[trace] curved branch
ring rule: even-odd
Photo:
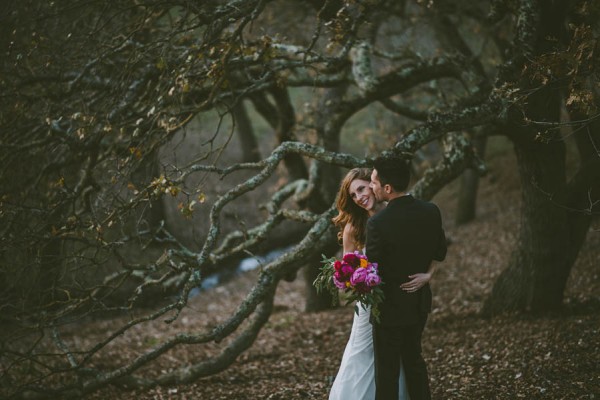
[[[352,49],[350,53],[350,57],[352,61],[352,73],[355,81],[360,90],[364,93],[369,92],[373,90],[377,82],[372,69],[370,56],[371,52],[370,46],[366,41],[361,41],[354,47]]]
[[[110,372],[104,373],[97,373],[96,377],[83,382],[81,392],[73,391],[73,387],[66,387],[68,397],[76,397],[93,391],[108,383],[116,383],[150,361],[155,359],[174,347],[181,344],[200,344],[214,341],[219,342],[234,332],[255,310],[259,304],[264,303],[253,323],[244,331],[214,360],[200,363],[190,367],[183,367],[154,381],[131,377],[123,381],[129,383],[136,383],[142,386],[172,383],[181,379],[188,381],[220,371],[224,364],[228,365],[252,343],[253,339],[267,320],[270,313],[274,291],[280,279],[285,275],[301,266],[303,260],[319,252],[329,239],[323,236],[331,229],[331,219],[335,213],[335,207],[333,206],[324,212],[299,244],[292,250],[264,267],[257,282],[237,309],[227,321],[213,328],[210,332],[198,334],[178,334],[147,352],[139,356],[129,364]]]
[[[492,125],[501,123],[506,109],[501,99],[491,96],[485,103],[475,106],[457,109],[447,112],[441,112],[430,114],[427,122],[411,130],[399,141],[395,145],[393,151],[400,153],[406,152],[412,153],[424,145],[436,139],[441,138],[446,132],[462,131],[479,126],[488,124]]]
[[[379,101],[383,105],[389,110],[397,114],[416,120],[425,121],[429,113],[425,111],[421,111],[406,105],[397,103],[389,99],[383,99]]]
[[[485,167],[483,163],[476,154],[471,142],[466,135],[455,133],[451,133],[444,139],[444,152],[442,160],[435,166],[426,170],[422,178],[415,184],[411,190],[416,197],[426,200],[430,200],[437,192],[450,182],[459,176],[467,167],[474,167],[481,174],[485,173]]]
[[[449,57],[441,57],[404,65],[397,69],[380,77],[373,83],[367,86],[370,90],[358,96],[355,96],[346,101],[341,102],[340,108],[343,110],[339,118],[346,120],[360,110],[373,102],[382,100],[412,88],[420,84],[434,80],[444,78],[460,78],[463,69],[462,65],[464,60],[460,57],[455,58]]]

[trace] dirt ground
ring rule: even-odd
[[[433,200],[443,209],[447,233],[451,242],[447,259],[438,269],[433,281],[434,307],[424,333],[424,357],[428,365],[433,399],[600,399],[600,226],[597,221],[570,276],[565,295],[565,308],[560,312],[545,316],[507,315],[489,320],[481,318],[478,313],[497,276],[506,265],[518,230],[520,200],[518,183],[499,172],[491,171],[481,182],[477,221],[457,228],[452,222],[457,186],[451,186]],[[193,384],[158,387],[142,391],[129,391],[110,386],[95,393],[89,398],[118,400],[141,399],[326,399],[331,380],[336,373],[350,330],[353,314],[351,306],[318,313],[304,313],[304,283],[300,276],[293,282],[281,282],[276,296],[275,311],[251,348],[240,356],[232,366],[216,375],[200,379]],[[231,281],[225,285],[195,297],[177,322],[168,326],[160,322],[129,332],[113,344],[104,361],[107,365],[115,363],[177,331],[200,332],[226,317],[237,305],[254,282],[257,273],[253,271]],[[200,361],[219,348],[217,344],[206,346],[180,346],[137,373],[152,375],[186,364]],[[110,327],[110,321],[91,324],[78,331],[79,340],[90,340]]]

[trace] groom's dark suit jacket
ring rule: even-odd
[[[445,235],[443,230],[440,211],[435,204],[418,200],[408,195],[391,200],[387,207],[370,218],[367,223],[366,255],[370,261],[378,263],[381,277],[384,283],[382,287],[385,297],[380,307],[380,325],[385,326],[410,325],[423,320],[423,315],[431,311],[432,296],[429,283],[414,293],[408,293],[399,288],[400,284],[409,281],[408,275],[427,272],[433,259],[441,262],[445,257],[447,249]]]

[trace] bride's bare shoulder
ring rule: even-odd
[[[354,238],[354,227],[349,223],[345,225],[343,232],[342,239],[343,249],[344,253],[353,252],[356,250],[360,250],[356,246]]]
[[[353,233],[354,232],[354,228],[352,224],[351,223],[347,223],[344,227],[343,232],[345,234]]]

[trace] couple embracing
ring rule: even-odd
[[[444,260],[446,253],[446,242],[439,209],[434,204],[417,200],[407,192],[410,176],[410,164],[403,159],[379,157],[373,163],[373,169],[357,168],[350,171],[342,181],[337,201],[338,214],[333,221],[339,229],[344,252],[364,251],[369,261],[379,263],[379,272],[383,283],[384,300],[379,306],[380,314],[379,323],[370,318],[370,310],[358,306],[359,312],[354,317],[350,338],[346,347],[339,370],[330,392],[329,400],[418,400],[431,398],[426,365],[421,353],[421,338],[432,302],[432,294],[428,283],[434,270],[433,262]]]

